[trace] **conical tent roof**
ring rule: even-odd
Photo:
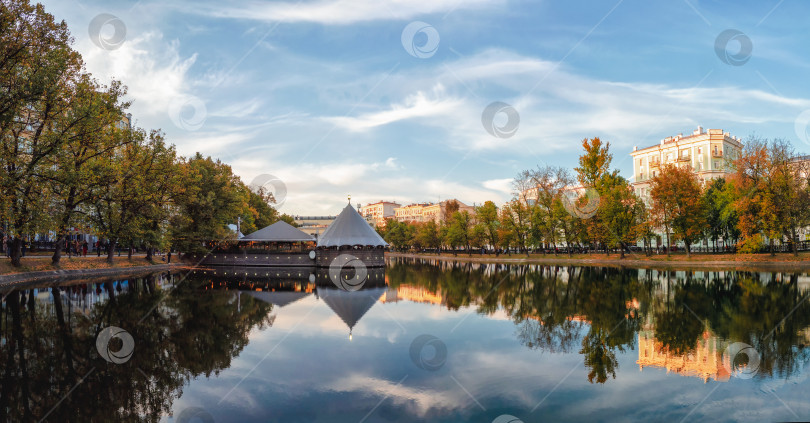
[[[346,291],[335,288],[322,288],[318,287],[318,296],[333,310],[351,330],[379,299],[386,290],[385,287],[370,288],[357,291]]]
[[[318,246],[328,247],[339,246],[352,246],[356,245],[369,246],[386,246],[388,245],[382,238],[354,208],[349,203],[341,212],[331,224],[318,239]]]
[[[241,238],[240,241],[264,241],[287,242],[298,242],[315,241],[314,237],[302,231],[283,221],[279,221],[266,227]]]

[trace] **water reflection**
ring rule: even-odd
[[[654,412],[656,418],[681,420],[709,394],[719,397],[713,412],[731,420],[771,420],[810,416],[810,407],[790,398],[804,382],[810,355],[810,304],[807,300],[810,277],[799,273],[685,272],[608,268],[459,264],[396,258],[384,269],[371,269],[362,289],[353,292],[339,289],[327,273],[301,269],[267,270],[240,268],[194,271],[187,274],[159,274],[125,280],[83,281],[67,285],[0,291],[5,297],[0,325],[0,421],[158,421],[188,410],[203,410],[221,421],[358,421],[370,415],[367,421],[491,421],[501,414],[515,415],[528,422],[542,417],[563,420],[606,419]],[[97,334],[111,325],[128,331],[135,341],[135,353],[122,365],[105,361],[96,349]],[[754,405],[756,415],[739,415],[726,401],[755,398],[763,391],[786,399],[769,409]],[[443,356],[432,372],[414,363],[413,341],[427,337]],[[735,344],[750,345],[756,357],[727,353]],[[719,382],[731,388],[725,392],[697,388]],[[753,387],[741,383],[747,373],[753,377]],[[642,388],[652,382],[656,391]]]
[[[588,370],[589,382],[602,383],[616,377],[616,354],[635,349],[638,340],[638,365],[664,368],[673,373],[715,380],[728,380],[729,368],[747,364],[734,362],[734,357],[723,358],[723,352],[733,341],[751,345],[761,357],[757,377],[790,377],[808,361],[810,352],[805,347],[810,339],[810,302],[805,301],[810,283],[810,277],[798,273],[702,272],[642,270],[615,268],[456,264],[426,259],[399,259],[390,263],[388,275],[391,286],[412,296],[415,291],[422,302],[427,298],[452,310],[471,305],[481,314],[492,314],[501,306],[517,326],[517,337],[526,347],[552,352],[570,352],[578,347]]]
[[[159,274],[137,279],[78,284],[5,292],[0,359],[3,363],[0,399],[0,421],[37,421],[44,418],[51,421],[154,421],[171,413],[173,400],[181,395],[183,386],[198,375],[211,376],[231,365],[231,361],[248,343],[247,334],[253,327],[270,326],[273,322],[269,314],[273,305],[253,300],[243,301],[240,314],[233,306],[233,296],[202,292],[186,284],[172,285],[177,275]],[[105,361],[96,351],[96,336],[107,326],[126,328],[135,340],[135,352],[126,364],[119,365]]]

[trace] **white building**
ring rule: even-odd
[[[685,136],[681,134],[665,138],[658,144],[640,149],[635,146],[632,153],[634,168],[632,185],[637,195],[645,199],[649,198],[650,183],[651,179],[659,175],[665,165],[670,164],[689,168],[695,172],[703,183],[719,177],[724,177],[732,173],[729,165],[734,160],[740,157],[742,146],[741,140],[720,129],[710,129],[706,132],[700,125],[691,135]]]

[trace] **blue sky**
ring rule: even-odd
[[[184,156],[198,151],[227,161],[247,184],[262,174],[276,175],[288,189],[280,211],[293,214],[337,214],[350,193],[353,203],[392,200],[404,203],[456,198],[469,204],[492,200],[500,204],[510,198],[510,181],[519,171],[545,164],[575,167],[582,138],[598,136],[611,142],[615,164],[627,178],[632,175],[631,148],[655,144],[666,136],[692,132],[696,127],[721,128],[743,138],[752,135],[789,138],[800,151],[810,151],[807,130],[810,90],[807,84],[810,3],[795,0],[751,1],[668,1],[373,0],[231,1],[134,1],[46,0],[46,10],[68,23],[90,71],[103,82],[114,76],[128,85],[135,123],[146,128],[162,128]],[[482,111],[496,100],[512,106],[519,116],[518,130],[510,137],[493,137],[482,124]],[[91,20],[102,13],[112,14],[126,26],[123,42],[114,49],[99,48],[91,39]],[[725,64],[716,50],[718,36],[729,28],[743,33],[719,50],[742,59],[743,65]],[[413,22],[428,30],[414,34],[414,43],[403,43],[403,31]],[[100,39],[111,39],[115,30],[111,24],[100,28]],[[495,114],[495,127],[509,123],[505,113]],[[437,47],[419,54],[425,42]],[[747,37],[752,47],[749,55],[743,48]],[[416,44],[415,56],[405,48]]]

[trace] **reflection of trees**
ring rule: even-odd
[[[693,351],[700,336],[707,330],[729,343],[744,342],[754,346],[761,356],[760,375],[787,377],[810,363],[810,348],[803,348],[810,340],[810,304],[798,290],[798,275],[765,274],[745,272],[701,272],[647,271],[614,268],[501,265],[482,265],[442,263],[436,265],[416,259],[391,260],[387,273],[391,287],[407,284],[442,293],[447,308],[454,309],[468,305],[476,306],[479,313],[493,313],[501,306],[517,325],[517,338],[529,348],[555,352],[569,352],[579,340],[590,382],[602,383],[615,376],[617,365],[616,354],[635,348],[636,337],[643,320],[666,351],[680,355]]]
[[[171,410],[172,400],[181,394],[183,385],[191,378],[218,372],[227,367],[247,343],[247,335],[252,328],[272,325],[271,305],[244,297],[238,313],[231,294],[197,291],[188,283],[179,284],[168,293],[159,289],[154,276],[130,281],[128,289],[118,293],[121,284],[107,283],[51,288],[53,304],[35,303],[33,291],[13,292],[6,297],[0,328],[4,343],[0,344],[0,359],[5,366],[0,375],[2,382],[0,393],[0,421],[37,421],[44,418],[49,421],[155,421]],[[135,338],[135,351],[130,360],[122,364],[108,363],[99,356],[95,344],[97,334],[109,325],[122,327]],[[72,311],[73,304],[64,297],[82,295],[97,288],[105,290],[109,298],[96,304],[87,315]]]

